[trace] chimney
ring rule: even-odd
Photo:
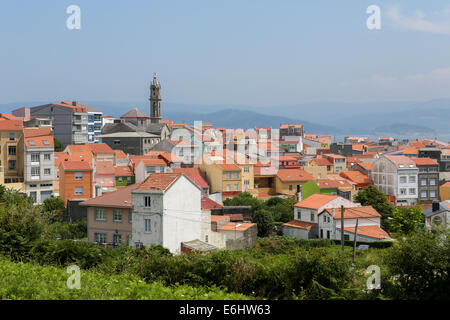
[[[440,205],[439,201],[435,200],[434,200],[432,204],[432,212],[438,211],[440,209]]]

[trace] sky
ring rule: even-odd
[[[162,88],[163,99],[168,102],[199,105],[214,104],[265,106],[291,105],[315,102],[347,102],[406,101],[450,98],[450,6],[448,1],[405,1],[350,0],[346,1],[256,0],[138,0],[128,1],[42,0],[38,1],[2,0],[0,4],[0,104],[18,101],[146,101],[153,72],[157,72]],[[365,11],[370,4],[381,7],[381,30],[369,30],[365,24],[369,16]],[[65,12],[69,5],[79,5],[81,12],[81,30],[67,29],[66,22],[70,15]]]

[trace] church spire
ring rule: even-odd
[[[158,123],[162,120],[161,107],[161,86],[157,79],[157,76],[156,71],[153,75],[153,80],[150,86],[150,113],[151,123]]]

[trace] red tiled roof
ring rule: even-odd
[[[315,159],[314,159],[310,162],[314,162],[316,165],[321,166],[328,166],[333,165],[333,163],[330,159],[326,158],[317,158]]]
[[[374,162],[360,162],[359,165],[365,169],[369,171],[372,169],[373,163]]]
[[[152,173],[141,183],[142,184],[135,189],[137,190],[167,190],[181,175],[182,174],[172,173]]]
[[[102,174],[109,175],[114,175],[115,173],[115,169],[113,163],[110,161],[96,161],[95,163],[96,169],[96,173],[100,175],[104,175]]]
[[[314,194],[296,204],[295,203],[295,207],[309,208],[312,209],[318,209],[329,202],[339,197],[336,195],[318,194]]]
[[[101,196],[81,202],[80,205],[87,206],[92,206],[124,208],[132,208],[132,196],[131,192],[141,184],[135,184],[122,188],[121,188],[116,191],[105,193]]]
[[[114,152],[114,150],[109,146],[105,143],[92,143],[87,145],[88,147],[94,155],[97,154],[113,154]]]
[[[157,158],[146,158],[139,161],[142,162],[147,166],[167,166],[167,164],[164,160]]]
[[[292,220],[288,222],[283,224],[283,226],[293,227],[307,230],[311,229],[313,226],[317,225],[317,223],[307,222],[296,220]]]
[[[227,219],[227,216],[221,215],[211,215],[211,222],[216,222],[222,220]]]
[[[216,164],[220,167],[221,167],[223,171],[241,171],[241,169],[237,166],[234,164]]]
[[[174,168],[171,170],[175,173],[181,173],[188,177],[190,179],[201,188],[203,189],[205,188],[209,188],[209,186],[204,177],[200,169],[198,168]]]
[[[115,176],[133,176],[133,173],[130,167],[126,166],[116,166],[115,169]]]
[[[201,209],[204,210],[208,210],[216,208],[223,208],[223,205],[218,203],[207,197],[202,197],[201,202]]]
[[[387,240],[391,240],[389,234],[378,226],[377,225],[374,225],[370,226],[358,226],[357,234],[363,236],[365,236],[382,240],[383,239]],[[344,230],[348,232],[353,233],[355,232],[355,228],[351,227],[344,227]]]
[[[63,170],[68,171],[88,171],[92,170],[92,168],[88,161],[73,161],[69,160],[67,161],[61,161],[60,165],[62,166]]]
[[[21,120],[21,119],[11,114],[1,113],[0,114],[0,119],[7,120]]]
[[[304,126],[300,124],[292,124],[294,125],[286,124],[281,124],[280,127],[280,129],[286,129],[290,127],[298,128],[302,128]]]
[[[368,218],[376,218],[382,216],[371,206],[362,206],[360,207],[345,208],[344,211],[344,221],[345,219]],[[334,219],[338,219],[340,220],[342,216],[341,212],[341,208],[335,208],[334,211],[335,212],[333,217]],[[331,215],[333,211],[334,210],[329,208],[322,211],[324,212],[319,213],[319,215],[326,211],[327,212]]]
[[[48,127],[43,127],[41,128],[24,128],[24,137],[27,138],[42,136],[47,136],[52,135],[52,129]]]
[[[310,174],[303,170],[297,169],[279,169],[277,173],[277,177],[282,181],[286,182],[291,181],[307,181],[315,179],[310,175]]]
[[[14,131],[12,130],[22,131],[23,129],[23,121],[21,120],[0,120],[0,130],[3,131]]]
[[[411,159],[416,165],[417,166],[426,166],[433,165],[435,166],[440,165],[437,162],[432,159],[428,158],[411,158]]]
[[[450,181],[448,182],[447,182],[440,186],[443,187],[449,187],[450,189]]]
[[[116,158],[122,159],[127,157],[125,153],[121,150],[114,150],[114,151]]]
[[[218,230],[223,231],[244,231],[253,226],[254,225],[256,224],[252,223],[244,223],[230,222],[225,225],[219,228],[218,229]]]
[[[385,155],[384,157],[390,161],[398,168],[410,168],[408,167],[412,166],[412,168],[416,168],[414,161],[410,160],[412,159],[405,156],[395,156]]]
[[[367,176],[359,171],[341,171],[340,174],[343,177],[350,180],[351,181],[358,184],[371,184],[372,182],[372,180]]]
[[[343,180],[322,179],[319,179],[317,184],[319,185],[320,189],[325,189],[344,188],[350,188],[353,186],[352,185],[343,179]]]

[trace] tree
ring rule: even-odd
[[[372,206],[377,212],[381,214],[381,227],[385,230],[389,232],[390,230],[390,223],[389,218],[393,218],[392,217],[394,206],[388,202],[386,195],[382,192],[375,186],[369,186],[365,189],[359,190],[354,198],[354,202],[360,203],[364,206]]]
[[[63,152],[65,148],[65,145],[60,141],[56,138],[54,138],[54,151],[57,152]]]
[[[293,207],[297,201],[290,199],[285,199],[278,197],[272,197],[264,203],[268,208],[268,210],[273,214],[274,221],[279,222],[286,222],[291,221],[294,217],[293,211]]]
[[[274,221],[272,213],[266,209],[260,209],[253,214],[253,217],[252,221],[257,224],[258,231],[258,235],[259,237],[263,237],[267,236],[270,230],[272,229]]]
[[[387,251],[384,260],[388,269],[387,277],[382,280],[381,287],[384,295],[394,299],[429,300],[441,299],[446,300],[450,299],[450,276],[449,272],[450,266],[450,234],[449,230],[442,229],[431,232],[425,231],[419,232],[408,237],[399,239],[390,250]]]
[[[241,192],[236,196],[232,198],[229,198],[224,200],[224,205],[227,206],[251,206],[254,212],[259,209],[263,206],[263,202],[260,200],[254,197],[251,193],[247,192]]]
[[[399,232],[407,235],[418,231],[420,227],[424,222],[424,217],[422,212],[422,208],[419,206],[415,206],[410,208],[402,207],[395,207],[393,210],[393,219],[391,223],[391,231],[395,232]]]
[[[64,202],[61,198],[57,197],[51,197],[46,199],[45,199],[43,203],[43,208],[44,212],[60,213],[61,212],[65,210]]]

